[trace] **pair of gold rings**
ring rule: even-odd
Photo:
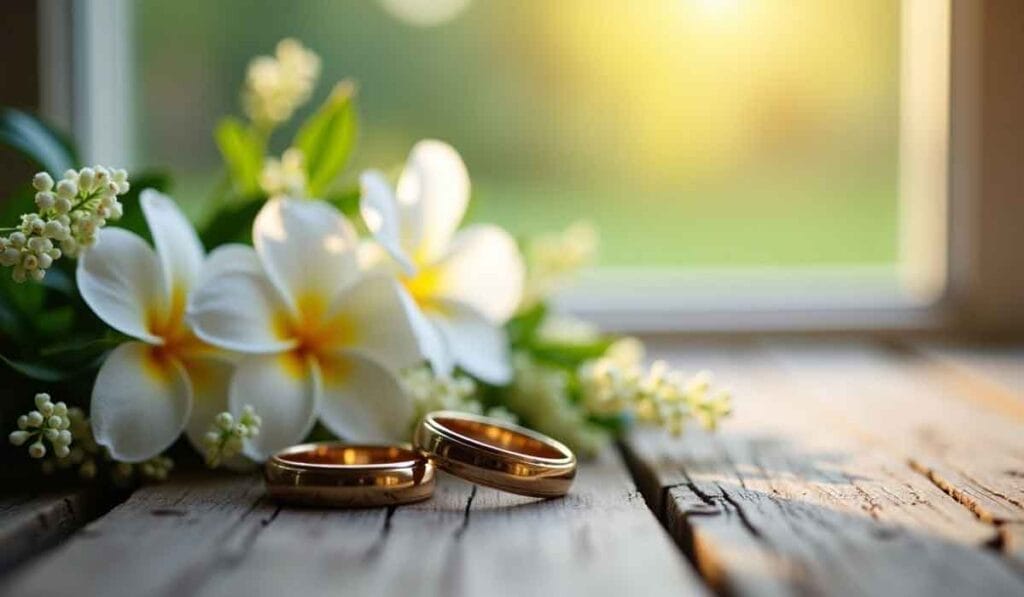
[[[265,466],[266,486],[271,497],[281,501],[313,506],[368,507],[403,504],[428,499],[432,494],[435,482],[435,467],[475,483],[526,496],[544,498],[559,497],[567,493],[575,476],[577,459],[567,447],[553,439],[520,426],[486,417],[451,411],[438,411],[427,415],[415,430],[414,445],[356,445],[339,442],[310,443],[287,448],[270,459]]]

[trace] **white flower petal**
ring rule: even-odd
[[[352,226],[344,216],[332,206],[321,201],[282,199],[272,199],[266,203],[257,216],[253,228],[254,245],[266,273],[290,305],[297,308],[303,301],[311,297],[325,298],[329,302],[343,289],[358,279],[357,246],[358,239]]]
[[[323,398],[320,405],[320,419],[333,432],[348,441],[361,442],[377,442],[406,439],[414,412],[411,398],[404,392],[395,376],[385,368],[371,360],[355,354],[344,354],[320,361],[323,374]]]
[[[515,313],[522,297],[525,273],[525,266],[516,241],[504,230],[494,225],[473,225],[458,233],[443,260],[434,266],[438,269],[437,292],[438,297],[470,305],[496,324],[503,324]]]
[[[284,448],[302,441],[314,425],[321,388],[321,376],[315,359],[308,356],[304,357],[294,352],[272,355],[258,355],[248,356],[238,363],[232,379],[229,394],[229,403],[231,412],[241,412],[246,405],[251,405],[263,421],[259,434],[245,442],[245,454],[254,460],[262,461]]]
[[[254,249],[250,246],[234,243],[218,246],[205,259],[195,286],[198,287],[209,281],[217,279],[220,275],[231,272],[240,271],[255,273],[263,273],[262,266]]]
[[[352,332],[345,335],[343,345],[336,347],[345,350],[355,350],[395,371],[422,361],[423,357],[419,341],[411,322],[417,310],[411,299],[392,278],[376,275],[367,277],[341,294],[331,308],[329,320],[333,329],[347,328]]]
[[[141,192],[139,200],[144,215],[155,244],[157,254],[161,262],[165,286],[170,291],[174,289],[186,296],[196,282],[203,264],[204,251],[195,229],[171,198],[152,189],[146,189]]]
[[[374,237],[402,267],[408,274],[416,270],[410,258],[403,249],[402,232],[400,215],[394,194],[383,174],[374,169],[363,173],[360,177],[361,193],[360,208],[361,216]]]
[[[425,263],[435,260],[443,254],[465,213],[470,193],[470,181],[465,165],[456,150],[446,143],[434,140],[423,140],[414,145],[399,181],[396,194],[402,219],[402,234],[404,250],[418,262]]]
[[[160,264],[153,249],[137,235],[120,228],[103,228],[99,233],[97,244],[85,251],[78,261],[76,273],[77,284],[82,298],[103,321],[118,331],[153,344],[159,344],[163,341],[151,332],[154,322],[163,319],[168,305]]]
[[[185,427],[186,436],[194,448],[200,453],[204,453],[206,448],[204,438],[218,414],[229,410],[228,399],[230,383],[234,369],[233,363],[225,360],[212,358],[193,358],[182,361],[190,381],[193,395],[192,410]]]
[[[183,430],[191,408],[192,396],[190,385],[184,369],[177,360],[159,355],[159,349],[139,342],[126,342],[112,351],[100,369],[94,385],[90,407],[92,430],[97,442],[107,447],[115,460],[126,462],[140,462],[156,456],[171,445]]]
[[[432,369],[437,376],[447,377],[454,371],[455,363],[446,341],[437,326],[417,307],[411,314],[410,319],[414,332],[419,342],[420,350],[430,364]]]
[[[474,376],[486,382],[497,385],[503,385],[511,381],[512,374],[507,335],[503,327],[495,325],[469,305],[446,301],[441,304],[439,309],[430,316],[431,321],[436,325],[444,338],[448,349],[456,364]]]
[[[287,328],[281,323],[289,320],[290,312],[276,289],[259,268],[253,269],[240,260],[237,267],[231,268],[222,263],[218,265],[217,250],[211,257],[217,276],[203,274],[204,282],[192,293],[186,319],[196,335],[207,343],[226,349],[246,353],[272,353],[287,350],[295,346],[298,341],[289,337]],[[245,253],[237,252],[236,257]]]

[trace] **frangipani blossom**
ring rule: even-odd
[[[410,321],[416,308],[393,279],[381,276],[363,276],[357,264],[357,236],[349,221],[325,202],[281,198],[268,201],[256,218],[253,228],[254,249],[237,245],[223,246],[210,257],[218,263],[217,276],[207,278],[191,300],[188,317],[199,337],[222,348],[247,354],[238,364],[227,395],[233,412],[250,403],[263,420],[259,436],[245,440],[245,453],[253,459],[262,459],[306,437],[318,416],[335,433],[351,441],[381,441],[401,438],[407,429],[414,411],[396,376],[398,369],[423,361]]]
[[[446,374],[455,363],[475,376],[491,383],[502,384],[512,379],[507,338],[502,326],[514,313],[521,299],[524,276],[524,264],[516,242],[507,232],[497,226],[476,224],[457,232],[469,201],[470,183],[464,163],[452,147],[439,141],[427,140],[415,144],[394,193],[380,172],[370,170],[362,175],[361,213],[376,239],[402,268],[401,282],[432,325],[419,327],[421,340],[434,366]]]
[[[204,251],[192,226],[170,198],[148,189],[141,193],[140,202],[157,250],[133,233],[116,227],[100,230],[98,243],[86,251],[79,260],[76,277],[80,292],[87,305],[109,326],[137,340],[125,342],[112,351],[100,369],[93,390],[91,408],[92,429],[97,442],[107,447],[114,459],[128,463],[149,460],[170,446],[184,430],[196,449],[202,449],[203,435],[215,414],[226,409],[226,390],[232,367],[229,355],[198,340],[184,320],[187,299],[201,276],[216,274],[204,266]]]

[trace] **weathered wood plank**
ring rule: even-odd
[[[983,520],[997,523],[1024,522],[1024,435],[1021,423],[974,392],[938,371],[935,363],[912,350],[878,349],[864,345],[776,345],[769,350],[776,362],[791,373],[795,383],[807,390],[832,412],[888,448],[907,457],[916,469],[961,502]]]
[[[694,431],[677,442],[657,434],[638,434],[625,445],[641,487],[670,529],[714,586],[728,593],[765,595],[810,594],[1021,594],[1024,582],[999,556],[979,547],[997,540],[997,530],[977,519],[926,478],[909,467],[905,459],[878,444],[820,404],[830,401],[797,384],[758,349],[737,347],[674,354],[676,363],[712,368],[737,390],[737,414],[716,437]],[[848,383],[844,377],[834,377],[835,385]]]
[[[0,595],[33,596],[65,593],[119,595],[349,594],[498,595],[549,594],[555,595],[706,594],[706,589],[644,503],[617,454],[611,451],[582,469],[572,493],[562,500],[536,501],[473,486],[448,477],[440,479],[436,496],[430,501],[400,508],[351,511],[280,508],[264,499],[260,481],[247,477],[203,476],[143,489],[57,550],[12,575]],[[79,570],[73,576],[53,571]]]
[[[947,368],[951,377],[956,376],[975,399],[985,399],[997,408],[1008,412],[1008,414],[1024,421],[1024,345],[978,345],[923,343],[915,343],[913,347]],[[957,382],[951,378],[950,383]]]
[[[52,546],[100,514],[109,501],[96,487],[85,486],[63,489],[45,489],[6,494],[0,497],[0,574],[5,573],[20,562]]]

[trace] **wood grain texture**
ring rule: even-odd
[[[618,456],[612,451],[583,468],[571,494],[562,500],[537,501],[479,488],[449,477],[441,478],[433,500],[405,507],[351,511],[280,508],[264,499],[261,482],[253,478],[203,475],[143,489],[60,548],[17,572],[1,590],[0,595],[34,596],[66,593],[115,595],[279,595],[283,594],[424,595],[650,595],[707,594],[706,589],[646,506]],[[78,570],[83,574],[53,574],[58,570]]]
[[[105,509],[109,499],[94,487],[85,486],[58,490],[54,489],[10,493],[0,497],[0,575],[24,560],[52,546],[78,529],[97,516]]]
[[[716,589],[739,595],[831,594],[1020,594],[1024,589],[1024,578],[987,545],[999,542],[999,530],[974,516],[923,474],[908,465],[908,460],[832,410],[833,392],[803,386],[767,352],[755,346],[675,352],[676,364],[712,368],[737,391],[736,415],[716,437],[694,431],[677,442],[657,434],[638,434],[625,445],[639,484],[666,525]],[[832,386],[847,386],[853,382],[845,376],[831,376]],[[892,417],[896,414],[874,409],[873,417]]]

